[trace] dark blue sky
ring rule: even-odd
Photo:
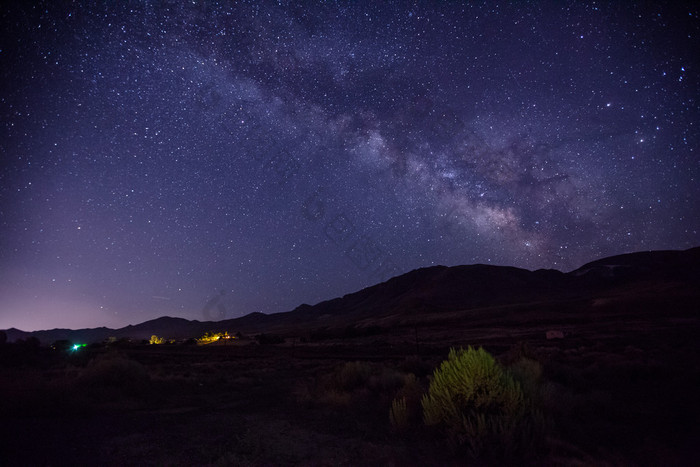
[[[277,312],[339,296],[422,266],[481,263],[570,270],[598,257],[639,250],[687,248],[700,245],[698,129],[700,10],[677,2],[493,2],[439,5],[434,2],[250,3],[162,1],[99,5],[88,2],[20,2],[2,9],[0,124],[0,328],[118,327],[165,315],[197,319],[230,318],[257,311]]]

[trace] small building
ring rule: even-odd
[[[547,331],[546,332],[546,339],[550,340],[553,339],[563,339],[564,335],[563,331],[557,330],[549,330]]]

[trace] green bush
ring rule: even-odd
[[[514,451],[518,443],[518,429],[526,415],[527,407],[521,386],[507,370],[500,366],[490,354],[481,348],[475,350],[471,346],[466,350],[451,349],[448,357],[434,373],[427,393],[422,399],[423,414],[426,425],[435,426],[442,430],[454,445],[465,448],[474,457],[479,457],[484,451],[506,453]]]

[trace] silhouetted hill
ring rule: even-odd
[[[454,308],[468,308],[489,305],[495,305],[534,300],[545,295],[550,297],[562,294],[568,282],[567,276],[558,271],[548,270],[531,271],[510,267],[479,265],[448,267],[440,266],[418,269],[376,285],[342,297],[320,303],[314,306],[303,305],[291,312],[289,318],[310,317],[327,315],[334,316],[338,315],[360,317],[418,310],[424,312]]]
[[[700,279],[700,247],[682,251],[673,250],[641,252],[619,255],[605,258],[590,262],[568,274],[578,277],[587,277],[589,282],[597,280],[602,283],[609,279],[615,279],[621,281],[629,281],[647,279]]]
[[[103,327],[97,328],[72,330],[68,329],[57,329],[27,332],[12,328],[6,331],[9,342],[27,338],[33,336],[39,339],[41,343],[47,345],[59,340],[65,339],[77,343],[87,343],[100,342],[109,338],[138,340],[149,339],[153,334],[170,339],[186,339],[192,337],[198,337],[217,327],[218,323],[194,321],[187,320],[182,318],[161,317],[156,319],[144,322],[137,325],[131,325],[117,329]]]
[[[61,339],[85,342],[101,341],[109,337],[140,339],[147,339],[154,334],[172,339],[182,339],[199,336],[208,331],[222,331],[250,333],[269,332],[282,329],[307,329],[353,325],[367,319],[377,320],[387,316],[414,316],[520,304],[524,305],[549,302],[593,299],[603,295],[642,294],[657,290],[673,290],[677,293],[695,295],[700,288],[700,247],[683,251],[655,251],[626,254],[596,260],[568,273],[552,270],[531,271],[519,268],[478,264],[452,267],[437,266],[418,269],[350,294],[313,305],[304,304],[289,312],[271,314],[253,313],[239,318],[215,322],[190,321],[182,318],[164,317],[116,330],[105,328],[75,330],[59,329],[29,333],[15,329],[7,330],[8,340],[12,341],[34,335],[46,344]]]
[[[192,337],[199,337],[211,327],[211,322],[202,322],[195,320],[192,321],[181,318],[167,317],[161,317],[156,319],[135,325],[131,325],[117,330],[113,330],[111,336],[119,338],[148,339],[154,334],[161,337],[166,337],[169,339],[186,339]]]
[[[6,333],[8,343],[9,342],[13,342],[20,339],[25,339],[33,334],[30,332],[23,331],[13,327],[3,331]]]

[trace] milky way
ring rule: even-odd
[[[449,4],[364,2],[309,4],[162,1],[102,5],[50,2],[8,7],[2,12],[1,74],[2,158],[0,197],[0,328],[42,329],[56,327],[122,326],[165,315],[204,320],[230,318],[253,312],[277,312],[339,296],[422,266],[482,263],[569,270],[598,257],[640,250],[689,248],[700,244],[698,130],[700,11],[694,4],[539,2]]]

